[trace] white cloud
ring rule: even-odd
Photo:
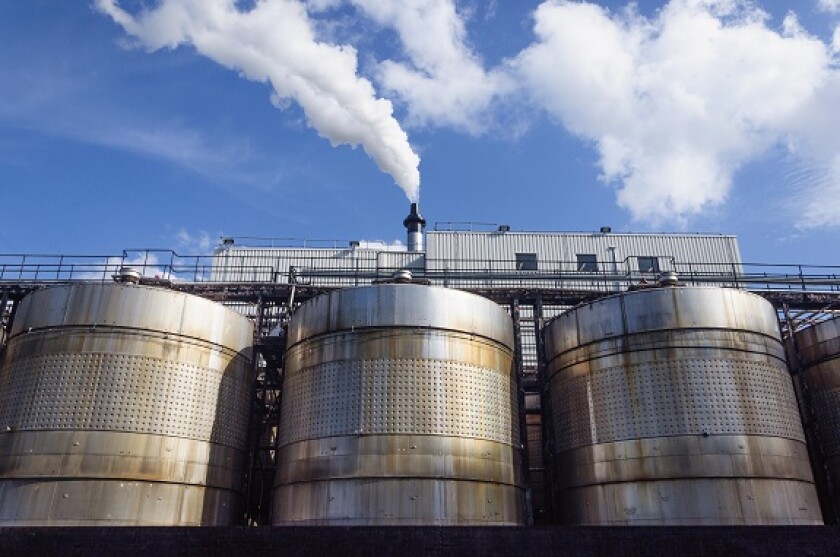
[[[475,134],[482,132],[491,120],[489,110],[494,100],[510,91],[514,87],[511,78],[503,71],[485,71],[481,59],[469,46],[463,17],[457,12],[453,0],[407,0],[399,3],[388,0],[349,0],[377,24],[396,30],[408,59],[407,63],[387,59],[379,64],[378,80],[388,92],[406,103],[411,124],[419,126],[448,126]]]
[[[818,0],[817,3],[818,9],[825,12],[834,13],[840,12],[840,0]]]
[[[294,99],[302,108],[310,126],[334,145],[361,146],[382,170],[390,174],[411,200],[416,201],[419,194],[419,159],[409,144],[407,136],[393,116],[391,101],[377,97],[370,82],[356,75],[357,61],[355,49],[349,46],[335,46],[317,41],[304,5],[294,0],[268,0],[257,3],[248,11],[240,11],[235,3],[228,0],[164,0],[155,8],[132,15],[118,6],[115,0],[98,0],[95,5],[150,50],[175,48],[186,43],[194,46],[198,52],[254,81],[271,83],[277,99]]]
[[[832,70],[827,45],[805,33],[793,14],[787,17],[781,33],[766,27],[767,15],[746,0],[673,0],[649,20],[631,10],[616,14],[592,3],[573,3],[560,0],[543,2],[534,14],[537,41],[510,62],[512,70],[521,77],[526,94],[574,134],[593,142],[598,150],[604,179],[618,185],[617,201],[638,221],[679,221],[726,201],[735,171],[796,132],[809,133],[792,125],[812,103]]]

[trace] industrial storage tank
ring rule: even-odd
[[[281,409],[277,476],[273,501],[273,524],[281,525],[522,525],[524,513],[516,379],[513,366],[513,334],[511,318],[501,307],[485,298],[459,291],[413,284],[385,284],[331,292],[306,302],[295,313],[289,326]]]
[[[549,427],[553,435],[552,495],[556,517],[564,524],[613,525],[673,525],[822,524],[821,515],[797,406],[773,307],[761,297],[738,290],[706,287],[662,287],[623,293],[580,306],[554,319],[544,329]]]
[[[820,480],[819,485],[824,486],[823,507],[827,520],[837,521],[840,505],[840,434],[840,318],[834,318],[814,325],[795,334],[795,345],[801,370],[797,377],[809,424],[811,448],[815,463],[815,472]]]
[[[0,371],[0,525],[221,525],[234,523],[241,517],[243,468],[250,412],[252,323],[223,306],[198,297],[164,289],[124,283],[60,285],[30,293],[19,304]]]

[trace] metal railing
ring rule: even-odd
[[[39,283],[85,281],[110,281],[120,267],[129,266],[138,269],[145,278],[163,281],[207,283],[288,283],[324,286],[347,286],[367,284],[406,268],[411,269],[415,277],[426,279],[437,285],[464,288],[525,288],[592,289],[602,291],[618,291],[638,283],[656,281],[657,271],[640,272],[635,256],[608,265],[609,269],[578,268],[576,261],[539,261],[535,269],[518,269],[516,260],[478,260],[425,258],[416,254],[348,250],[340,256],[315,254],[303,256],[273,255],[256,263],[246,255],[222,251],[212,255],[181,255],[172,250],[154,249],[131,249],[115,255],[0,254],[0,283]],[[792,264],[689,262],[663,257],[659,259],[658,271],[674,271],[682,283],[690,285],[706,284],[744,288],[750,290],[782,290],[816,292],[840,292],[840,266]]]

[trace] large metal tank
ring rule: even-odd
[[[282,398],[278,466],[273,505],[273,523],[279,525],[514,525],[523,523],[523,497],[516,383],[512,362],[513,335],[511,319],[501,307],[484,298],[459,291],[409,284],[389,284],[336,291],[308,301],[297,310],[290,324]]]
[[[820,480],[819,485],[823,486],[823,507],[826,520],[837,521],[840,514],[840,317],[814,325],[795,334],[795,345],[801,370],[797,376],[808,422],[807,428],[811,434],[809,439],[815,464],[815,471]]]
[[[129,284],[82,284],[44,289],[30,294],[20,302],[0,372],[0,525],[212,525],[233,523],[240,518],[242,479],[250,406],[250,348],[254,331],[250,322],[219,304],[174,291]]]
[[[550,428],[553,433],[553,503],[560,522],[568,524],[626,525],[822,524],[821,515],[807,454],[801,422],[772,305],[755,295],[733,289],[665,287],[618,294],[576,308],[551,321],[544,330]]]

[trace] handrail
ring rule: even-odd
[[[293,254],[274,253],[260,258],[223,250],[211,255],[181,255],[171,249],[128,249],[117,255],[17,254],[0,254],[0,283],[91,281],[109,281],[121,266],[136,267],[145,278],[179,282],[211,283],[216,282],[291,282],[343,286],[369,283],[405,268],[411,269],[415,275],[446,286],[456,286],[562,288],[566,287],[614,290],[644,281],[656,281],[657,273],[639,271],[635,256],[606,265],[609,269],[600,268],[579,270],[577,261],[539,260],[536,269],[518,269],[516,260],[458,259],[431,258],[408,252],[370,251],[322,254],[317,253]],[[684,284],[714,284],[759,289],[840,292],[840,265],[815,265],[792,263],[689,262],[670,257],[658,257],[660,271],[674,271]]]

